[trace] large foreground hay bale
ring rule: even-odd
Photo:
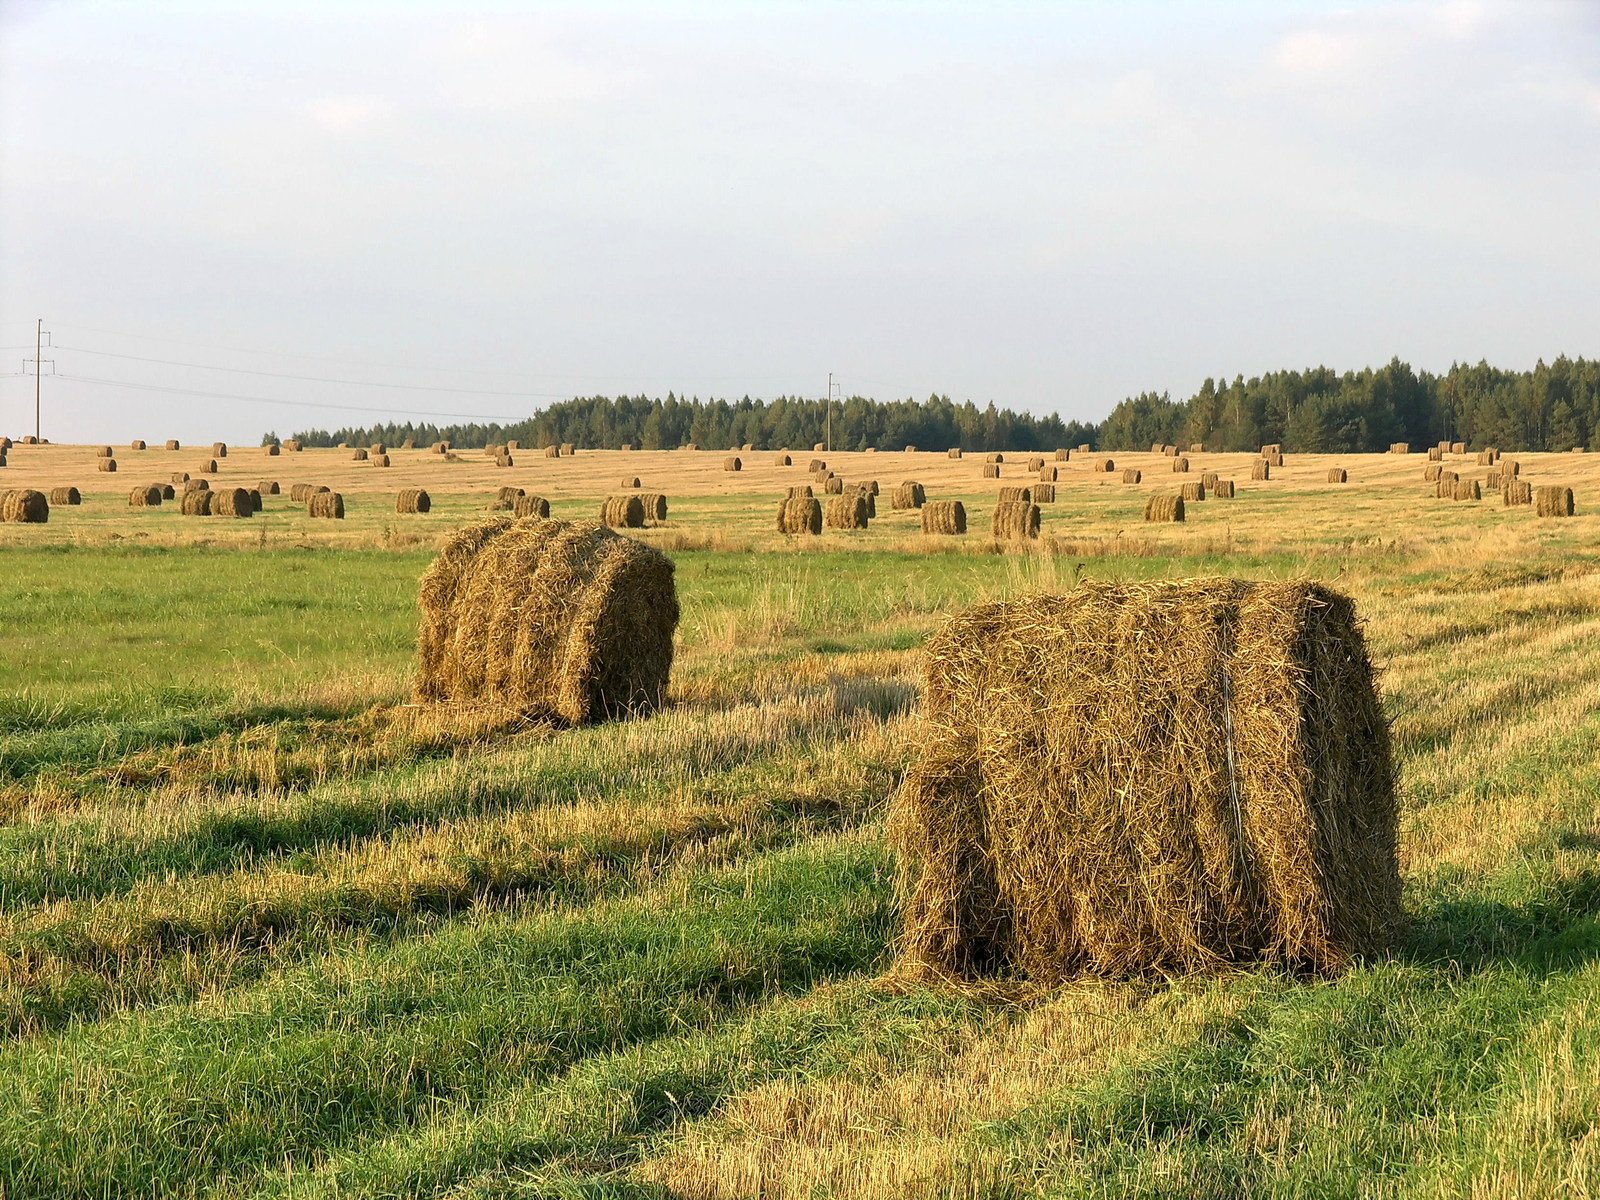
[[[61,486],[51,489],[48,498],[48,503],[53,506],[76,506],[82,503],[81,492],[74,486]]]
[[[908,480],[900,483],[896,488],[891,498],[892,509],[899,510],[920,509],[926,501],[926,494],[924,486],[918,482]]]
[[[1327,482],[1342,484],[1348,482],[1348,474],[1346,469],[1334,467],[1329,469],[1327,477]]]
[[[1001,503],[1032,503],[1032,498],[1030,488],[1021,486],[1004,486],[999,489],[997,500]]]
[[[419,488],[404,488],[397,493],[396,510],[398,514],[411,514],[428,513],[431,508],[431,498],[425,489]]]
[[[1204,483],[1200,481],[1193,481],[1180,484],[1180,496],[1186,502],[1204,501],[1206,497],[1206,489]]]
[[[98,471],[108,473],[115,473],[118,469],[118,465],[115,458],[99,458],[97,461]]]
[[[447,542],[421,582],[416,697],[419,701],[470,701],[505,706],[523,714],[576,724],[652,711],[666,701],[679,608],[670,560],[657,550],[592,523],[498,520],[458,530]]]
[[[1127,468],[1122,471],[1121,477],[1122,483],[1137,484],[1142,481],[1142,473],[1139,469]]]
[[[1268,459],[1258,459],[1252,465],[1252,480],[1263,481],[1269,480],[1271,464]]]
[[[823,517],[821,505],[816,499],[809,496],[791,495],[781,502],[777,518],[778,532],[788,535],[810,534],[816,535],[821,533]]]
[[[846,530],[867,529],[869,520],[869,514],[867,498],[859,492],[853,491],[848,494],[842,494],[829,500],[825,509],[824,518],[826,527],[830,529]]]
[[[301,482],[292,484],[289,495],[292,502],[297,503],[305,503],[316,493],[330,491],[327,486]]]
[[[1144,516],[1145,522],[1184,522],[1186,518],[1185,503],[1182,496],[1174,494],[1154,494],[1148,498]]]
[[[668,499],[664,493],[641,492],[638,497],[644,509],[646,522],[653,525],[666,522],[668,514]]]
[[[601,520],[604,525],[611,528],[641,528],[644,524],[644,509],[638,495],[614,495],[607,498],[603,504]]]
[[[313,493],[307,501],[307,511],[309,516],[313,518],[341,520],[345,518],[345,506],[342,494],[324,489]]]
[[[181,514],[187,516],[210,516],[212,512],[212,505],[214,494],[208,489],[198,489],[191,491],[186,490],[181,497],[180,508]]]
[[[511,510],[517,519],[548,519],[550,512],[549,500],[541,496],[529,494],[520,495],[513,501]]]
[[[1573,492],[1570,488],[1556,485],[1537,486],[1534,495],[1537,515],[1543,517],[1572,517],[1575,511]]]
[[[966,512],[961,501],[951,501],[933,500],[925,503],[921,510],[922,533],[927,534],[956,535],[965,534],[967,530]]]
[[[1235,484],[1233,480],[1219,480],[1209,489],[1212,498],[1225,498],[1230,499],[1235,498]]]
[[[257,509],[248,489],[224,487],[212,492],[211,515],[244,518],[251,517]]]
[[[1312,584],[1203,579],[1132,585],[1085,583],[1069,593],[981,605],[951,619],[928,646],[919,757],[892,803],[888,836],[898,852],[904,931],[899,947],[903,974],[935,978],[1019,975],[1051,986],[1077,976],[1206,970],[1265,962],[1329,973],[1390,944],[1401,922],[1396,805],[1388,729],[1353,606],[1346,597]]]
[[[1034,504],[1054,503],[1056,499],[1056,485],[1049,483],[1035,484],[1031,491],[1031,499]]]
[[[1507,507],[1533,504],[1533,488],[1529,482],[1520,480],[1508,480],[1503,482],[1501,489],[1503,506]]]
[[[50,503],[43,492],[33,489],[14,489],[0,492],[0,522],[13,523],[48,523]]]
[[[161,504],[163,497],[162,488],[158,485],[146,485],[133,488],[129,495],[129,507],[155,507]]]
[[[1039,537],[1041,515],[1039,507],[1027,501],[1002,501],[996,505],[992,520],[992,536],[997,540],[1028,540]]]

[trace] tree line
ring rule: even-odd
[[[1445,439],[1514,451],[1559,450],[1591,446],[1600,430],[1600,360],[1562,358],[1521,373],[1480,364],[1452,366],[1443,376],[1415,370],[1397,358],[1384,367],[1338,373],[1327,367],[1279,371],[1230,382],[1209,378],[1187,399],[1149,392],[1125,399],[1098,425],[952,401],[944,395],[885,402],[855,395],[831,407],[831,445],[838,450],[971,449],[1037,451],[1084,444],[1110,452],[1146,449],[1153,443],[1202,444],[1219,451],[1252,451],[1275,441],[1291,452],[1375,452],[1402,440],[1419,448]],[[307,446],[447,441],[471,449],[515,439],[528,448],[569,442],[580,448],[674,449],[691,443],[712,451],[741,447],[806,449],[829,435],[829,406],[821,400],[782,396],[770,401],[682,398],[670,393],[666,398],[584,396],[560,402],[515,423],[389,423],[368,427],[302,431],[291,435]]]

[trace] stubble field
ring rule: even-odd
[[[1600,455],[1515,455],[1527,480],[1573,487],[1579,515],[1539,519],[1530,508],[1432,498],[1422,456],[1296,456],[1255,484],[1245,455],[1193,455],[1188,476],[1154,454],[1113,455],[1145,475],[1137,486],[1067,461],[1037,545],[1005,548],[986,536],[996,488],[1032,479],[1009,453],[999,480],[981,478],[982,455],[794,453],[790,469],[754,450],[729,474],[721,452],[588,452],[497,468],[479,452],[394,451],[387,470],[334,451],[231,451],[214,482],[323,482],[346,495],[346,521],[311,520],[283,494],[248,521],[128,508],[128,489],[197,468],[208,452],[119,449],[116,475],[97,473],[89,447],[13,447],[0,488],[78,485],[85,500],[40,526],[0,525],[0,1096],[0,1195],[36,1196],[1576,1196],[1600,1191]],[[1242,971],[1220,978],[1088,981],[1048,994],[965,994],[885,985],[897,922],[882,812],[916,750],[919,649],[944,616],[979,600],[1093,579],[1207,575],[1318,579],[1357,599],[1395,735],[1408,932],[1390,956],[1328,981]],[[625,474],[670,497],[666,526],[630,532],[673,555],[683,612],[670,708],[646,720],[559,732],[481,712],[409,706],[418,579],[444,534],[476,516],[504,483],[549,497],[553,516],[591,519]],[[884,489],[870,529],[790,541],[774,529],[778,499],[812,459]],[[930,539],[887,499],[902,478],[968,505],[968,536]],[[1238,482],[1238,498],[1193,504],[1183,525],[1145,525],[1144,498],[1213,470]],[[432,513],[396,515],[395,490],[426,486]],[[1444,464],[1471,479],[1488,474],[1470,455]]]

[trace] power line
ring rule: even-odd
[[[517,422],[529,419],[529,414],[514,416],[399,409],[388,406],[379,407],[350,405],[331,402],[309,402],[215,392],[58,373],[53,377],[74,382],[211,399],[220,399],[277,406],[311,409],[328,409],[372,413],[502,422]]]

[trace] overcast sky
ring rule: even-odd
[[[56,378],[44,381],[45,436],[59,440],[232,439],[415,414],[514,417],[573,393],[822,394],[831,369],[848,394],[950,396],[1094,420],[1140,389],[1190,393],[1204,377],[1321,364],[1348,369],[1399,357],[1437,371],[1460,359],[1523,368],[1558,355],[1600,355],[1600,2],[1293,3],[401,4],[0,3],[0,432],[32,432],[33,380],[20,375],[38,315],[53,333]]]

